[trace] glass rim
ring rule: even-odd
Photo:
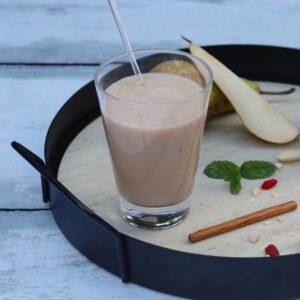
[[[199,91],[196,93],[189,96],[183,98],[179,98],[175,100],[166,101],[161,103],[157,102],[149,103],[141,103],[136,100],[132,100],[124,99],[117,97],[107,92],[99,83],[97,79],[102,70],[106,67],[122,57],[128,57],[128,52],[123,52],[105,61],[97,67],[94,77],[94,81],[97,89],[98,87],[104,95],[118,102],[120,102],[138,105],[149,106],[157,105],[174,104],[180,102],[187,101],[193,99],[206,92],[212,84],[213,80],[213,72],[209,66],[204,60],[184,51],[154,48],[152,49],[141,49],[133,50],[134,55],[135,54],[150,52],[165,53],[176,54],[187,57],[193,60],[198,61],[206,70],[208,74],[208,80],[202,88],[198,83],[199,87]],[[171,74],[170,72],[166,74]]]

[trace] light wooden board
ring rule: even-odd
[[[254,181],[243,180],[243,190],[238,196],[230,195],[226,182],[209,179],[202,174],[203,169],[210,161],[224,159],[230,160],[240,164],[245,160],[256,159],[267,160],[276,162],[277,155],[283,151],[300,146],[298,140],[286,145],[278,146],[262,142],[251,135],[246,131],[235,114],[215,118],[207,123],[198,172],[192,197],[192,206],[191,211],[185,221],[170,230],[154,231],[137,228],[126,223],[120,216],[118,197],[101,120],[97,119],[85,128],[72,142],[63,157],[58,176],[59,180],[76,196],[85,204],[120,231],[136,238],[165,247],[188,252],[225,256],[264,256],[264,247],[270,243],[276,243],[283,254],[298,253],[300,249],[300,210],[287,214],[284,222],[273,219],[191,245],[187,240],[188,234],[194,230],[212,225],[270,206],[293,199],[300,200],[300,188],[299,184],[300,168],[300,162],[286,165],[284,169],[275,173],[279,181],[278,187],[270,191],[263,192],[258,198],[251,199],[251,189],[261,184],[262,180]],[[300,106],[300,88],[290,96],[272,97],[274,104],[300,128],[299,110]],[[261,85],[266,89],[280,89],[288,86],[282,84],[266,83]],[[253,233],[260,234],[260,240],[254,244],[249,242],[249,236]],[[279,194],[279,198],[271,197],[274,190]]]

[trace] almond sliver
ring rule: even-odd
[[[292,149],[294,150],[288,150],[282,153],[278,156],[278,160],[281,162],[291,162],[295,161],[300,160],[300,150]]]

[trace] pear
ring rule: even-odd
[[[170,73],[184,77],[188,78],[202,85],[205,83],[205,80],[200,72],[197,67],[193,64],[187,61],[174,59],[172,60],[168,60],[161,63],[160,63],[153,68],[152,67],[151,72],[159,72]]]
[[[209,118],[226,113],[234,111],[234,108],[226,96],[214,81],[212,88],[210,96],[209,105],[207,115],[208,119]],[[257,83],[247,79],[243,78],[241,79],[254,90],[259,93],[262,91]]]
[[[285,117],[265,99],[248,85],[229,69],[206,51],[192,42],[190,44],[190,51],[193,55],[202,59],[209,65],[213,72],[214,80],[230,102],[236,111],[245,127],[253,134],[262,140],[273,143],[281,144],[289,142],[299,136],[299,130]]]
[[[205,81],[203,77],[196,66],[189,62],[182,60],[173,60],[165,61],[155,66],[150,72],[161,72],[170,73],[182,76],[190,79],[202,85]],[[208,110],[207,117],[210,118],[225,113],[234,111],[233,107],[219,87],[214,83],[213,84],[210,97]],[[259,93],[262,92],[261,91],[257,83],[247,79],[243,79],[248,85]]]

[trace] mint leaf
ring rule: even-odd
[[[243,178],[255,180],[253,179],[263,179],[269,177],[270,177],[276,172],[277,168],[274,164],[270,162],[264,161],[252,160],[254,161],[247,161],[242,164],[241,169],[241,175]]]
[[[215,161],[206,166],[204,170],[204,174],[209,177],[211,178],[218,179],[222,179],[226,181],[231,181],[233,177],[240,173],[240,168],[235,164],[229,161]]]
[[[236,176],[232,178],[230,182],[230,192],[235,195],[239,193],[240,192],[242,187],[241,184],[241,178],[240,176]]]

